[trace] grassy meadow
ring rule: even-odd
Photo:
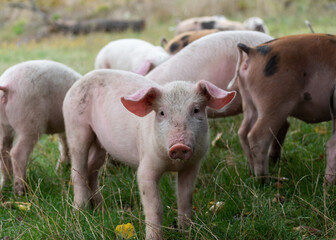
[[[161,196],[164,208],[164,239],[336,239],[336,198],[335,187],[323,188],[323,179],[326,162],[325,149],[331,134],[331,122],[309,125],[295,119],[290,119],[291,125],[284,145],[281,161],[270,166],[271,181],[264,185],[248,175],[247,163],[241,148],[237,132],[243,115],[223,119],[209,120],[211,131],[211,147],[204,161],[198,177],[193,200],[193,222],[189,236],[176,231],[177,219],[177,206],[175,194],[175,173],[167,173],[160,182]],[[145,224],[134,170],[124,165],[105,164],[102,169],[100,177],[101,190],[103,194],[105,211],[87,210],[75,211],[72,206],[73,195],[69,168],[56,173],[55,168],[59,156],[56,136],[42,136],[30,158],[27,174],[28,195],[21,197],[13,196],[11,185],[3,190],[4,201],[31,203],[30,209],[22,209],[18,207],[10,207],[0,204],[0,239],[123,239],[114,233],[117,225],[131,223],[135,226],[135,235],[132,239],[144,239]],[[110,41],[121,38],[141,38],[159,46],[161,36],[170,38],[175,34],[168,28],[175,23],[172,19],[167,21],[149,22],[145,31],[138,33],[131,32],[115,33],[99,33],[78,36],[62,35],[54,35],[39,41],[24,41],[23,37],[0,42],[0,73],[12,65],[23,61],[35,59],[47,59],[61,62],[84,74],[92,70],[95,57],[99,50]],[[310,20],[316,32],[327,32],[336,35],[336,17],[331,10],[319,14],[315,11],[304,8],[297,13],[283,12],[276,15],[267,14],[264,18],[272,36],[277,37],[289,34],[308,33],[309,29],[304,24],[305,18]],[[214,212],[209,210],[212,202],[223,202],[222,206]],[[250,16],[248,12],[233,17],[234,20],[243,20]]]

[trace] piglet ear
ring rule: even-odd
[[[141,75],[144,76],[154,68],[154,66],[152,62],[148,60],[144,62],[141,65],[135,72],[136,73]]]
[[[140,117],[144,117],[145,116],[153,110],[153,103],[157,98],[161,96],[161,92],[160,89],[154,87],[150,87],[150,88],[141,89],[134,94],[133,95],[125,96],[121,97],[121,101],[124,106],[127,110]]]
[[[219,88],[213,84],[207,81],[203,80],[202,80],[197,83],[197,90],[208,99],[207,106],[214,109],[218,110],[222,108],[231,102],[234,98],[236,94],[236,92],[235,91],[231,91],[229,92]]]

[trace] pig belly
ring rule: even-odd
[[[296,108],[291,115],[292,116],[303,121],[307,123],[317,123],[331,120],[331,117],[328,104],[323,104],[321,102],[317,103],[313,102],[315,103],[302,103],[298,104]],[[328,101],[324,102],[328,103]]]

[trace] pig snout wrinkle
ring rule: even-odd
[[[192,149],[189,147],[183,144],[177,143],[179,144],[174,144],[169,150],[169,156],[171,159],[175,159],[188,160],[191,158],[192,154]]]

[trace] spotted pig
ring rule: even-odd
[[[169,41],[167,42],[164,38],[161,44],[169,54],[175,54],[188,45],[192,42],[202,37],[212,33],[219,32],[219,30],[215,29],[207,29],[209,30],[191,31],[183,33],[182,33],[178,35]]]
[[[268,30],[264,22],[261,18],[257,17],[253,17],[249,18],[242,23],[237,21],[233,21],[229,20],[224,17],[220,16],[215,16],[211,17],[205,17],[193,18],[187,19],[179,23],[176,28],[176,35],[189,31],[198,31],[208,29],[216,29],[221,31],[238,30],[249,30],[263,32],[268,34]]]
[[[336,69],[336,36],[327,34],[303,34],[278,38],[255,47],[251,47],[242,43],[238,44],[240,56],[236,76],[233,80],[238,79],[240,92],[243,100],[244,119],[239,130],[239,136],[245,154],[248,160],[249,171],[257,176],[267,177],[269,173],[268,159],[267,154],[274,136],[281,132],[283,139],[289,126],[287,120],[290,115],[307,123],[316,123],[330,120],[329,105],[330,91],[335,83]],[[242,59],[243,51],[247,56]]]
[[[198,17],[186,19],[178,23],[176,27],[176,35],[189,31],[195,31],[207,29],[214,29],[217,21],[227,20],[224,16],[220,15],[216,15],[214,16],[208,16]]]

